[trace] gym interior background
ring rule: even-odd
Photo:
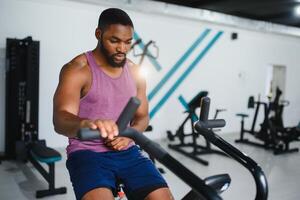
[[[59,72],[62,66],[76,55],[91,49],[95,47],[96,41],[94,33],[100,11],[108,7],[119,7],[127,11],[131,17],[135,26],[134,41],[143,40],[135,46],[135,52],[130,52],[128,57],[138,64],[141,57],[134,55],[141,53],[146,44],[153,40],[160,51],[157,59],[147,54],[141,66],[145,72],[148,87],[147,92],[149,100],[151,124],[154,130],[146,135],[150,138],[156,140],[166,140],[168,130],[174,133],[186,116],[184,102],[188,102],[201,91],[209,91],[209,96],[212,100],[211,105],[210,119],[217,108],[226,108],[225,112],[220,113],[219,117],[226,120],[226,125],[218,134],[225,137],[239,137],[240,127],[240,120],[235,113],[245,112],[249,114],[250,120],[255,112],[247,110],[248,97],[252,95],[257,99],[259,95],[261,101],[267,101],[275,81],[282,87],[283,99],[289,100],[289,105],[284,108],[283,118],[285,126],[296,126],[300,120],[300,94],[299,89],[300,81],[299,77],[300,71],[300,32],[299,28],[231,16],[210,11],[153,1],[139,0],[116,1],[110,0],[97,1],[93,0],[0,0],[0,7],[0,145],[0,153],[5,150],[5,58],[6,38],[16,38],[20,39],[30,36],[35,40],[40,41],[39,103],[39,138],[46,140],[48,146],[57,149],[63,149],[67,144],[67,138],[55,133],[52,124],[52,98],[57,85]],[[299,169],[299,153],[282,155],[297,160]],[[300,199],[300,193],[296,190],[290,199]],[[149,50],[149,54],[157,54],[157,49],[153,45]],[[252,122],[245,119],[245,126],[250,127]],[[263,121],[263,115],[259,113],[257,121]],[[238,191],[236,199],[240,199],[243,193]],[[259,154],[267,150],[260,149],[255,153]],[[212,158],[211,167],[218,158]],[[214,174],[212,167],[208,175]],[[235,199],[226,197],[226,191],[223,199]],[[290,166],[285,166],[284,170],[288,170]],[[292,145],[299,147],[299,142]],[[259,122],[255,127],[259,129]],[[288,187],[283,184],[282,189]],[[271,197],[273,191],[269,189]],[[270,158],[275,156],[269,153]],[[264,154],[266,160],[270,159]],[[300,178],[299,172],[295,174]],[[69,194],[70,200],[73,196]],[[67,192],[72,193],[72,189]]]

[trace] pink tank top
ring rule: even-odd
[[[91,120],[100,119],[110,119],[116,121],[124,107],[125,107],[129,99],[137,94],[135,82],[128,67],[127,63],[124,65],[123,70],[120,76],[116,78],[113,78],[108,75],[96,64],[95,60],[91,51],[90,51],[85,54],[87,58],[92,76],[92,84],[90,89],[88,92],[80,101],[79,113],[78,116],[82,118],[93,119]],[[69,138],[69,144],[66,149],[68,155],[73,152],[80,150],[90,150],[96,152],[102,152],[111,151],[111,149],[106,147],[102,140],[100,139],[95,140],[83,141],[73,138]],[[133,145],[135,143],[130,143],[126,149]]]

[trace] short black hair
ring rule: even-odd
[[[124,11],[120,9],[116,8],[110,8],[105,10],[100,14],[98,22],[98,28],[103,31],[110,25],[115,24],[121,24],[126,26],[128,25],[134,28],[133,24],[128,14]]]

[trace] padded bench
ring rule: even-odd
[[[36,192],[36,198],[41,198],[47,196],[59,194],[65,194],[67,191],[66,187],[55,188],[55,162],[60,161],[62,158],[59,152],[51,148],[50,148],[43,144],[38,142],[35,142],[29,145],[29,159],[30,161],[34,166],[41,174],[49,184],[49,188],[45,190],[40,190]],[[44,163],[48,165],[49,169],[48,171],[39,163]]]

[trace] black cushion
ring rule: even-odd
[[[36,143],[34,143],[30,145],[30,151],[33,156],[38,160],[42,162],[50,163],[51,162],[55,162],[59,160],[61,160],[61,154],[57,151],[42,144]]]

